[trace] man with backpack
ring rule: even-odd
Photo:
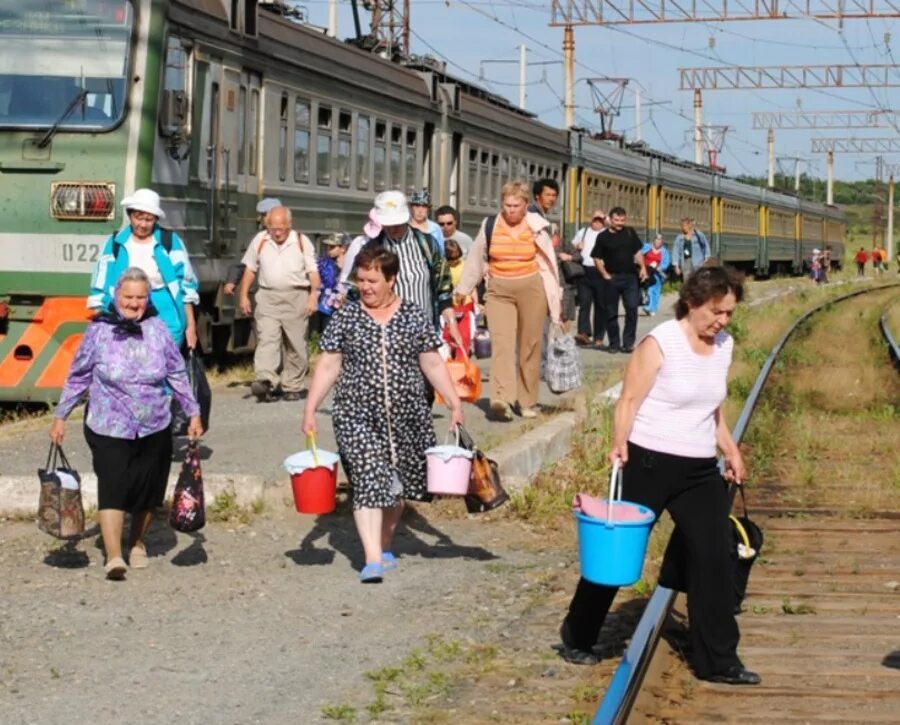
[[[685,279],[696,269],[702,267],[705,260],[711,256],[709,242],[703,233],[695,228],[693,218],[686,217],[681,220],[682,233],[677,236],[675,240],[672,255],[675,274]]]
[[[308,370],[307,331],[309,318],[316,311],[321,285],[314,248],[308,237],[293,230],[290,209],[279,205],[267,213],[266,232],[256,236],[241,261],[245,266],[240,288],[239,303],[243,315],[255,315],[257,342],[254,358],[255,378],[250,389],[260,402],[270,402],[280,386],[285,401],[301,400],[305,392],[305,380]],[[250,305],[250,288],[257,279],[259,285],[255,297],[255,309]]]

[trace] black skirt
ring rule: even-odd
[[[97,434],[85,424],[84,434],[92,453],[93,467],[98,479],[98,508],[126,511],[133,514],[151,510],[162,505],[171,466],[173,446],[170,426],[143,438],[125,439]]]

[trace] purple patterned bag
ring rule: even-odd
[[[187,533],[199,530],[205,525],[205,511],[202,472],[199,454],[199,443],[193,440],[189,444],[174,492],[169,520],[170,524],[175,530]]]

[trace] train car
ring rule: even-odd
[[[306,234],[359,230],[378,191],[431,188],[434,205],[451,203],[461,211],[463,229],[473,234],[485,216],[499,210],[499,190],[507,180],[550,177],[560,182],[561,199],[551,218],[570,236],[594,207],[625,206],[632,225],[647,239],[659,228],[671,238],[682,215],[696,217],[726,261],[756,269],[768,267],[767,251],[762,248],[761,191],[665,155],[622,150],[580,131],[552,128],[498,96],[452,77],[431,63],[408,66],[392,63],[298,23],[255,0],[45,0],[29,3],[0,0],[0,39],[5,44],[0,79],[0,170],[7,182],[0,190],[0,207],[5,211],[0,250],[0,400],[51,402],[57,398],[88,317],[85,303],[91,271],[106,238],[125,223],[119,201],[137,188],[149,186],[160,192],[167,223],[184,238],[200,282],[199,332],[204,350],[242,349],[252,343],[249,320],[239,315],[219,284],[256,230],[255,202],[274,195],[293,210],[296,226]],[[796,217],[796,241],[804,228],[809,239],[837,241],[843,230],[840,212],[809,204]]]

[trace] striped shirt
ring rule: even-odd
[[[715,412],[726,396],[726,379],[732,357],[733,340],[724,330],[716,335],[712,355],[700,355],[693,351],[679,320],[669,320],[659,325],[648,334],[657,341],[663,356],[663,364],[650,391],[637,412],[629,440],[639,446],[663,453],[692,458],[710,458],[716,455]]]
[[[381,241],[385,248],[397,255],[400,263],[396,286],[396,291],[400,298],[414,303],[424,311],[429,319],[433,319],[434,311],[432,299],[431,272],[427,261],[423,253],[421,246],[414,236],[412,230],[408,229],[406,235],[399,241],[392,240],[385,233],[381,237]]]
[[[489,272],[491,276],[503,278],[522,278],[538,273],[537,250],[534,232],[524,221],[514,228],[510,228],[501,215],[498,215],[492,235],[490,246]]]

